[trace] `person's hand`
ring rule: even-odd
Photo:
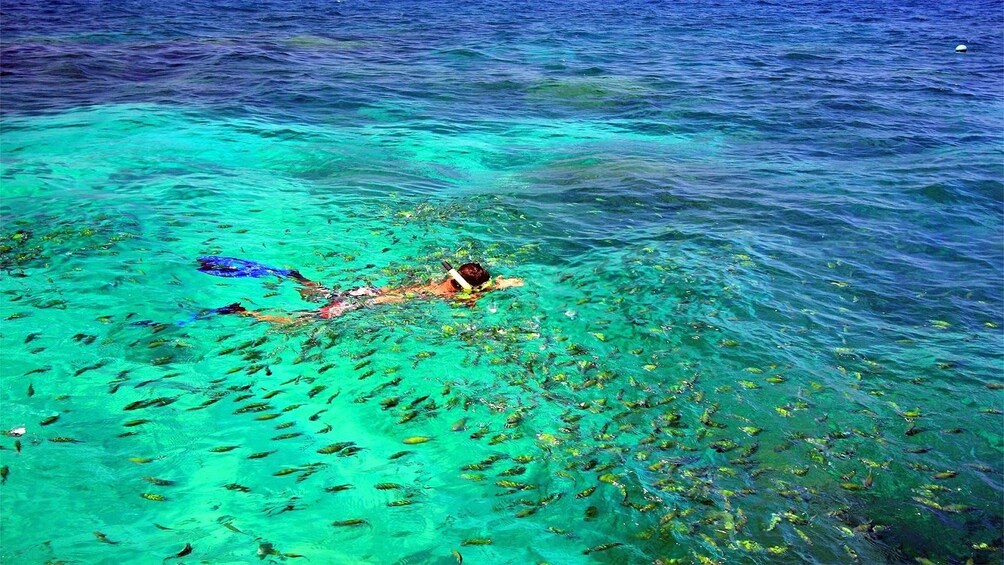
[[[302,299],[306,301],[312,301],[323,298],[323,292],[319,288],[315,287],[305,287],[307,286],[297,289]]]
[[[514,278],[506,278],[501,276],[497,277],[494,283],[496,289],[503,289],[513,287],[520,287],[524,286],[524,282],[522,279],[513,277]]]

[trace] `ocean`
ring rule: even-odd
[[[631,563],[1003,563],[1004,516],[1004,10],[1000,2],[565,2],[149,2],[27,1],[0,6],[0,524],[2,563]],[[520,277],[525,286],[482,293],[476,301],[422,299],[362,307],[328,320],[288,276],[218,277],[197,270],[204,256],[227,256],[300,273],[333,289],[411,285],[443,278],[442,262],[479,262],[495,276]],[[211,310],[232,304],[296,322],[272,323]]]

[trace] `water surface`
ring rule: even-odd
[[[542,6],[528,3],[350,2],[321,6],[311,3],[20,3],[2,8],[0,52],[0,268],[1,425],[28,431],[2,441],[2,560],[10,563],[159,561],[193,548],[177,561],[372,563],[455,563],[454,549],[471,563],[797,562],[1002,562],[1002,398],[1004,15],[994,2],[785,6],[768,2],[714,8],[700,3]],[[427,300],[356,311],[339,318],[279,327],[236,316],[195,317],[203,310],[236,302],[274,314],[311,308],[290,280],[215,278],[196,271],[197,256],[233,255],[299,271],[332,287],[408,284],[440,276],[439,261],[481,261],[492,273],[523,277],[527,286],[486,295],[475,307]]]

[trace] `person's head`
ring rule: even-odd
[[[489,281],[491,277],[487,270],[477,263],[466,263],[457,269],[458,273],[473,287],[477,287]],[[462,286],[454,280],[450,279],[454,290],[460,290]]]

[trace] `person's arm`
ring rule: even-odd
[[[333,290],[317,282],[308,279],[296,270],[291,270],[289,277],[297,281],[300,286],[298,292],[304,300],[313,301],[317,301],[328,298],[335,293]]]
[[[495,279],[482,291],[459,295],[454,299],[463,303],[467,306],[471,308],[475,307],[478,301],[486,294],[492,291],[524,286],[523,279],[513,277],[509,278],[500,276]]]

